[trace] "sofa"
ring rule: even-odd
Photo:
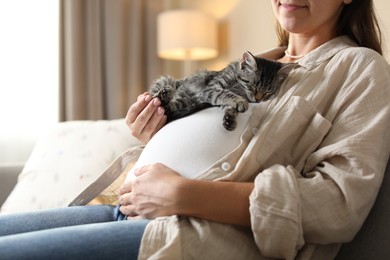
[[[140,144],[138,140],[132,137],[123,119],[115,120],[83,121],[72,121],[55,124],[44,132],[35,144],[31,154],[22,169],[18,166],[10,166],[0,167],[0,202],[4,202],[0,209],[0,213],[9,213],[67,206],[69,202],[98,177],[113,160],[130,147]]]
[[[123,119],[116,120],[88,121],[75,121],[59,123],[42,135],[35,145],[31,155],[25,165],[14,165],[0,166],[0,213],[8,213],[66,206],[82,190],[95,180],[102,171],[120,154],[127,149],[135,145],[139,145],[138,141],[131,137]],[[366,221],[354,239],[341,247],[336,259],[371,260],[390,259],[390,162],[387,167],[384,179],[376,201]]]
[[[6,165],[0,166],[0,206],[2,205],[15,186],[17,182],[17,178],[23,168],[23,165],[17,164],[15,165]]]

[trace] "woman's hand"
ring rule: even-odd
[[[155,163],[135,170],[135,178],[131,181],[123,185],[120,191],[119,203],[121,204],[120,211],[124,214],[130,217],[134,217],[138,216],[143,218],[152,219],[161,216],[166,216],[179,214],[179,209],[183,203],[180,198],[179,193],[181,182],[186,180],[173,170],[160,163]]]
[[[152,219],[158,217],[175,215],[195,217],[221,223],[248,226],[250,225],[249,202],[249,196],[253,189],[254,184],[237,182],[200,180],[188,179],[181,176],[175,171],[160,163],[156,163],[142,167],[135,171],[135,178],[131,181],[123,185],[120,191],[119,203],[121,204],[120,211],[125,215],[131,217]]]
[[[132,135],[144,143],[147,143],[153,136],[166,122],[166,116],[164,115],[165,111],[163,107],[161,107],[161,101],[157,98],[152,98],[149,93],[144,93],[138,97],[136,102],[129,108],[126,118],[126,123],[130,129]]]

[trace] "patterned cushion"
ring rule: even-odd
[[[123,119],[108,121],[75,121],[60,123],[41,137],[36,144],[31,155],[19,177],[18,182],[14,189],[1,208],[1,213],[8,213],[66,206],[73,199],[86,187],[96,179],[100,174],[117,156],[130,147],[140,143],[131,136]]]

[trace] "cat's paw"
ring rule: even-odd
[[[224,128],[229,131],[233,131],[236,127],[237,125],[236,118],[234,115],[233,117],[229,115],[224,114],[226,115],[224,117],[223,124]]]
[[[173,79],[168,76],[163,76],[157,80],[152,87],[150,91],[152,97],[158,97],[161,101],[163,105],[165,105],[169,103],[172,99],[174,94],[175,88],[175,83],[174,79]]]
[[[233,131],[236,128],[237,124],[236,115],[236,111],[232,108],[228,109],[226,109],[225,112],[223,119],[223,125],[225,129],[229,131]]]
[[[173,88],[172,88],[167,87],[162,89],[154,95],[154,97],[158,97],[162,103],[163,105],[167,105],[172,99],[174,91]]]
[[[234,106],[231,107],[233,107],[239,112],[243,113],[243,112],[247,111],[249,106],[248,101],[242,98],[243,99],[240,99],[236,101],[235,102]]]

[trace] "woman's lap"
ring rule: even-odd
[[[94,223],[113,221],[116,220],[116,207],[105,205],[100,205],[98,206],[93,206],[71,207],[52,209],[42,210],[30,212],[25,212],[14,214],[0,216],[0,236],[39,230],[59,227],[70,226]]]
[[[138,252],[140,242],[148,220],[142,220],[117,221],[120,217],[116,208],[109,206],[92,206],[90,207],[74,207],[61,209],[47,210],[38,212],[9,215],[0,216],[0,251],[2,256],[14,259],[32,258],[36,259],[43,258],[52,258],[59,259],[63,258],[72,259],[119,259],[123,258],[130,259],[136,259]]]

